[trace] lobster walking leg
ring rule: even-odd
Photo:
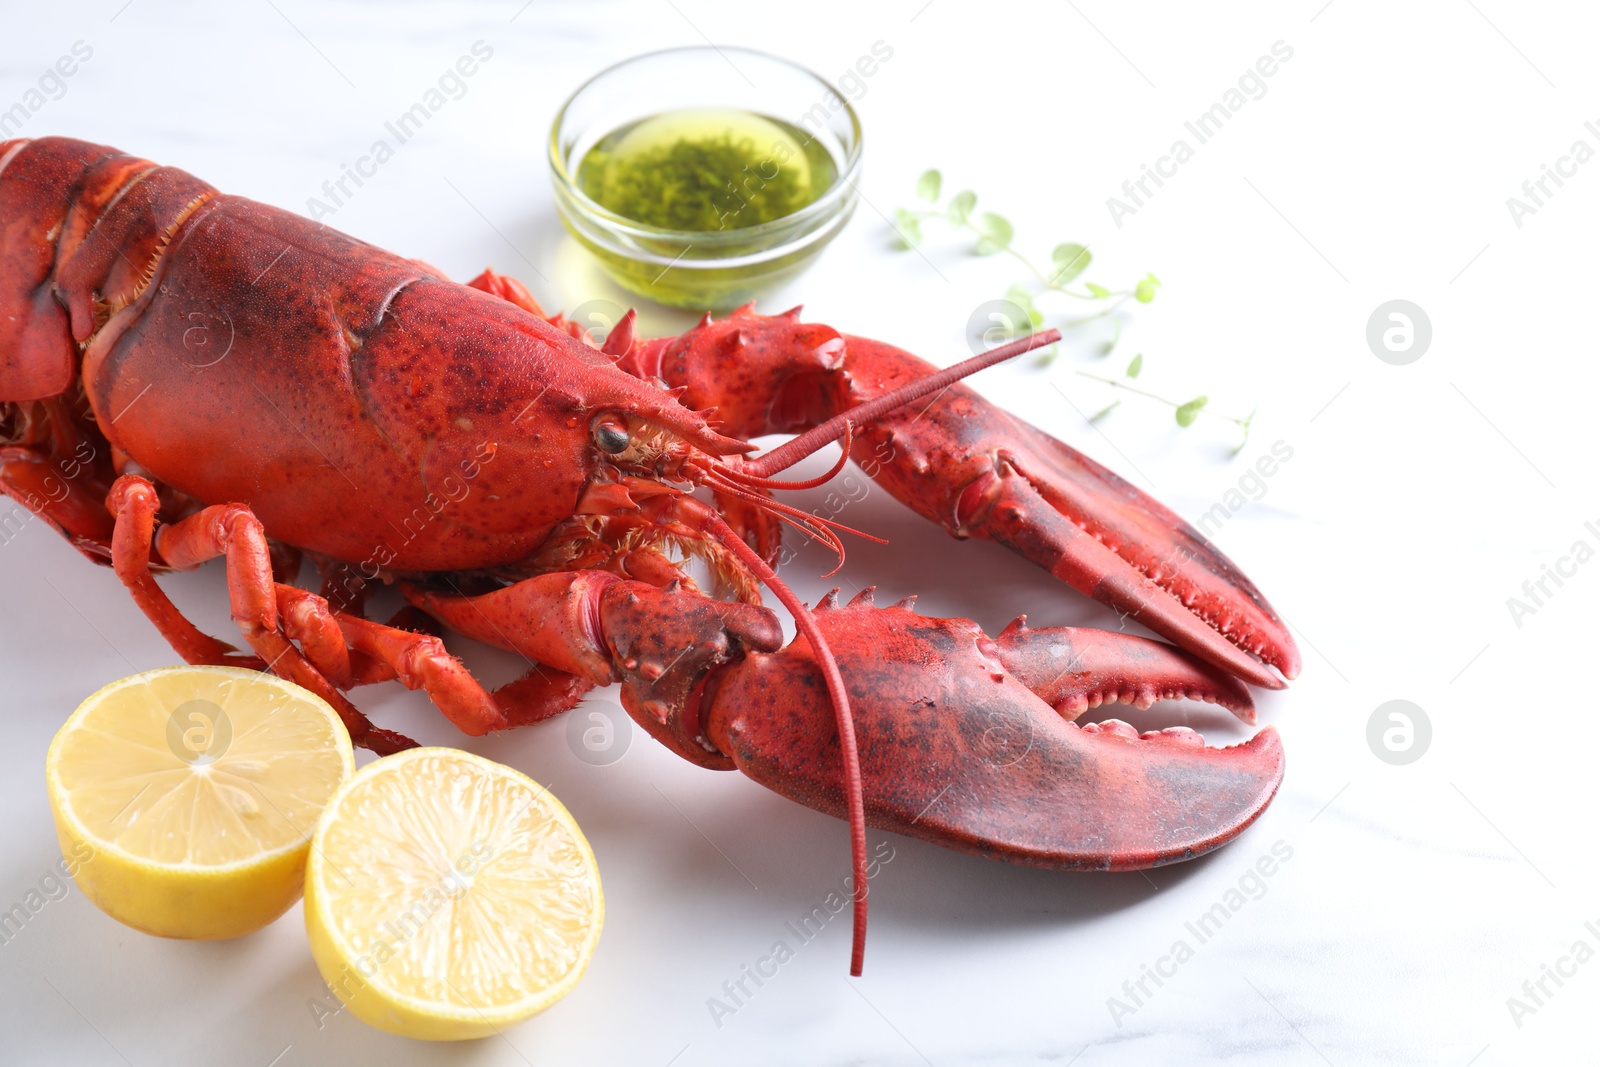
[[[363,615],[371,583],[361,575],[355,566],[321,555],[316,561],[321,581],[321,597],[332,609],[346,614]]]
[[[582,324],[569,321],[559,314],[552,316],[548,315],[524,285],[514,277],[499,274],[489,268],[464,284],[498,297],[550,323],[576,339],[590,343],[590,337]]]
[[[359,602],[354,609],[336,607],[326,598],[280,582],[276,590],[282,628],[320,672],[342,690],[396,679],[395,669],[375,657],[349,647],[340,625],[341,618],[363,618]],[[435,632],[436,624],[417,609],[407,604],[388,623],[388,627],[431,633]]]
[[[339,616],[339,624],[352,650],[384,663],[407,688],[425,690],[436,706],[464,732],[474,736],[536,722],[571,709],[593,686],[591,682],[535,662],[527,675],[491,693],[485,690],[461,662],[447,652],[440,638],[349,616]]]
[[[467,596],[405,586],[401,589],[412,603],[466,636],[515,652],[599,686],[622,681],[621,702],[643,729],[693,763],[724,770],[730,765],[707,745],[697,712],[699,691],[715,668],[738,660],[747,649],[776,650],[782,634],[772,613],[761,607],[718,601],[676,586],[663,589],[598,570],[540,575],[483,595]]]
[[[295,642],[312,665],[338,689],[349,690],[355,683],[350,652],[336,618],[324,599],[297,587],[278,582],[275,592],[281,626],[286,637]]]
[[[105,562],[110,553],[112,525],[104,505],[103,485],[97,481],[88,482],[63,477],[60,468],[46,455],[28,447],[14,446],[0,449],[0,493],[9,496],[57,529],[81,552],[98,562]]]
[[[114,483],[106,504],[115,516],[112,565],[143,611],[188,662],[223,663],[269,669],[319,695],[339,713],[355,743],[384,754],[416,745],[409,738],[374,726],[280,633],[269,546],[259,523],[244,505],[216,505],[162,529],[158,540],[153,535],[158,502],[154,486],[144,478],[126,475]],[[260,660],[241,658],[230,647],[201,633],[181,613],[155,581],[150,569],[152,540],[164,564],[183,570],[218,556],[226,557],[232,614]]]
[[[263,659],[241,653],[231,645],[203,633],[179,611],[157,584],[150,568],[158,500],[153,486],[143,479],[126,478],[115,483],[106,504],[115,521],[112,545],[113,567],[137,604],[184,660],[189,663],[246,667],[258,670],[268,669]]]

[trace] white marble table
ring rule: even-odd
[[[0,22],[0,108],[25,104],[24,134],[69,133],[185,167],[223,188],[298,211],[479,40],[493,58],[329,221],[466,278],[488,263],[519,277],[553,307],[618,296],[558,227],[541,154],[550,115],[583,77],[631,53],[708,39],[776,50],[832,75],[883,41],[893,56],[859,87],[868,151],[863,209],[817,267],[771,303],[950,362],[964,354],[967,312],[1020,277],[1015,263],[967,256],[963,240],[931,225],[923,255],[894,250],[885,219],[928,165],[1015,220],[1022,245],[1042,256],[1063,239],[1094,247],[1093,278],[1116,285],[1153,270],[1165,285],[1129,318],[1117,356],[1097,363],[1091,328],[1051,367],[1009,366],[986,375],[983,390],[1155,492],[1192,521],[1224,504],[1213,534],[1294,623],[1308,664],[1299,683],[1259,700],[1290,754],[1283,791],[1258,824],[1213,857],[1144,875],[1074,875],[1003,867],[898,838],[875,886],[866,977],[846,980],[847,924],[832,923],[729,1016],[707,1006],[846,873],[845,829],[736,777],[697,770],[642,738],[610,767],[580,762],[561,722],[483,741],[462,739],[418,696],[388,685],[361,695],[374,717],[423,739],[484,752],[547,781],[587,828],[605,874],[609,921],[591,972],[567,1001],[501,1038],[456,1047],[407,1043],[326,1011],[297,910],[259,934],[225,945],[163,942],[123,928],[46,879],[57,855],[40,772],[48,739],[76,702],[104,681],[174,659],[107,570],[90,567],[38,523],[0,544],[0,661],[7,740],[0,748],[0,907],[52,896],[0,949],[0,1061],[10,1064],[669,1063],[1545,1063],[1593,1061],[1600,968],[1575,943],[1598,949],[1592,670],[1600,565],[1560,562],[1595,535],[1595,230],[1600,221],[1600,165],[1567,159],[1579,139],[1599,149],[1594,15],[1578,5],[1309,3],[1212,7],[822,2],[787,11],[699,0],[628,3],[246,3],[100,2],[12,7]],[[1114,626],[1117,619],[992,546],[950,542],[875,492],[847,515],[894,546],[853,545],[839,581],[919,594],[928,613]],[[1081,417],[1106,401],[1077,370],[1116,370],[1141,351],[1147,387],[1258,418],[1237,459],[1232,426],[1209,418],[1180,431],[1164,408],[1128,400],[1095,430]],[[1364,340],[1373,309],[1399,297],[1426,309],[1433,341],[1410,366],[1381,363]],[[1421,759],[1394,767],[1368,748],[1368,717],[1393,698],[1424,708],[1433,736]],[[164,580],[182,606],[214,633],[229,633],[221,568]],[[1278,43],[1293,52],[1203,143],[1186,130]],[[1249,730],[1200,705],[1131,714],[1140,726],[1187,722],[1224,744]],[[93,54],[35,99],[41,75],[79,42]],[[787,571],[805,596],[820,594],[821,556],[803,554]],[[457,643],[492,682],[512,676],[509,657]],[[1187,926],[1221,901],[1231,917],[1202,943]],[[1158,163],[1170,176],[1133,202],[1122,189]],[[1265,480],[1247,473],[1279,441],[1293,455]],[[1534,200],[1521,190],[1548,164],[1568,172]],[[1534,602],[1522,588],[1558,564],[1568,573]],[[680,329],[683,316],[645,309],[649,328]],[[1161,163],[1180,138],[1193,152]]]

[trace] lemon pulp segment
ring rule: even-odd
[[[47,784],[64,855],[79,861],[74,877],[89,898],[115,918],[145,931],[165,936],[206,939],[239,936],[272,921],[299,898],[310,835],[326,801],[354,768],[349,737],[333,709],[313,694],[274,676],[240,668],[190,666],[148,671],[110,684],[87,698],[57,734],[47,756]]]
[[[306,919],[318,965],[330,987],[360,1019],[386,1030],[425,1039],[481,1036],[544,1009],[572,989],[596,948],[603,915],[603,899],[593,853],[570,814],[549,792],[519,772],[474,755],[452,749],[422,748],[384,758],[357,773],[330,802],[317,830],[307,874]]]

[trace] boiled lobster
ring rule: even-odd
[[[422,690],[469,735],[535,722],[573,707],[591,687],[620,681],[622,704],[646,731],[698,766],[742,771],[785,796],[851,820],[856,896],[852,973],[860,973],[865,925],[867,824],[998,859],[1060,868],[1133,869],[1193,857],[1227,842],[1264,810],[1283,775],[1283,749],[1270,727],[1236,747],[1215,750],[1186,728],[1140,733],[1115,719],[1079,728],[1071,720],[1098,704],[1181,697],[1216,702],[1254,721],[1247,683],[1279,688],[1300,666],[1293,640],[1268,603],[1232,564],[1176,515],[1092,460],[985,401],[957,378],[1055,338],[1043,333],[941,372],[905,351],[786,315],[709,317],[678,338],[640,339],[631,311],[599,346],[561,316],[547,316],[519,282],[487,271],[468,285],[285,211],[221,193],[185,172],[73,139],[0,142],[0,488],[115,573],[184,660],[269,669],[320,694],[339,711],[356,742],[384,754],[413,743],[368,721],[343,691],[387,678]],[[774,573],[784,523],[841,550],[838,524],[781,503],[774,494],[827,480],[781,481],[774,476],[835,440],[856,461],[893,496],[958,537],[992,538],[1182,647],[1119,633],[1013,625],[991,638],[974,623],[831,597],[809,610]],[[224,556],[231,606],[250,653],[199,632],[153,577]],[[489,693],[444,649],[435,624],[525,655],[534,666],[523,678]],[[410,605],[387,625],[364,617],[372,583],[397,583]],[[793,614],[798,634],[786,648],[762,585]],[[322,572],[321,596],[293,584],[305,556]],[[758,458],[750,438],[791,431],[800,436]],[[705,563],[715,595],[704,594],[683,566],[692,557]]]

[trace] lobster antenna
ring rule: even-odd
[[[811,539],[822,542],[836,554],[837,562],[833,569],[821,577],[828,578],[839,571],[845,562],[845,548],[837,533],[844,533],[880,544],[888,544],[887,540],[826,518],[802,511],[769,497],[762,496],[736,482],[720,477],[706,477],[705,484],[716,490],[741,499],[776,516],[779,520],[803,533]]]
[[[864,801],[858,750],[850,704],[841,673],[813,613],[776,574],[761,557],[716,514],[707,522],[727,548],[740,558],[777,597],[794,618],[798,631],[805,636],[822,671],[835,712],[844,770],[844,781],[851,840],[854,895],[851,976],[860,976],[862,972],[867,921],[867,867]]]
[[[944,389],[967,376],[1035,349],[1059,341],[1061,336],[1058,329],[1050,329],[990,350],[914,381],[841,413],[758,458],[744,460],[739,466],[739,472],[751,478],[764,479],[790,466],[844,435],[850,425],[861,426],[913,400]]]
[[[840,455],[833,467],[824,474],[808,479],[796,481],[781,480],[752,476],[738,468],[719,463],[715,469],[726,478],[746,487],[773,490],[803,490],[818,487],[831,480],[841,472],[848,461],[854,438],[852,420],[846,417]]]

